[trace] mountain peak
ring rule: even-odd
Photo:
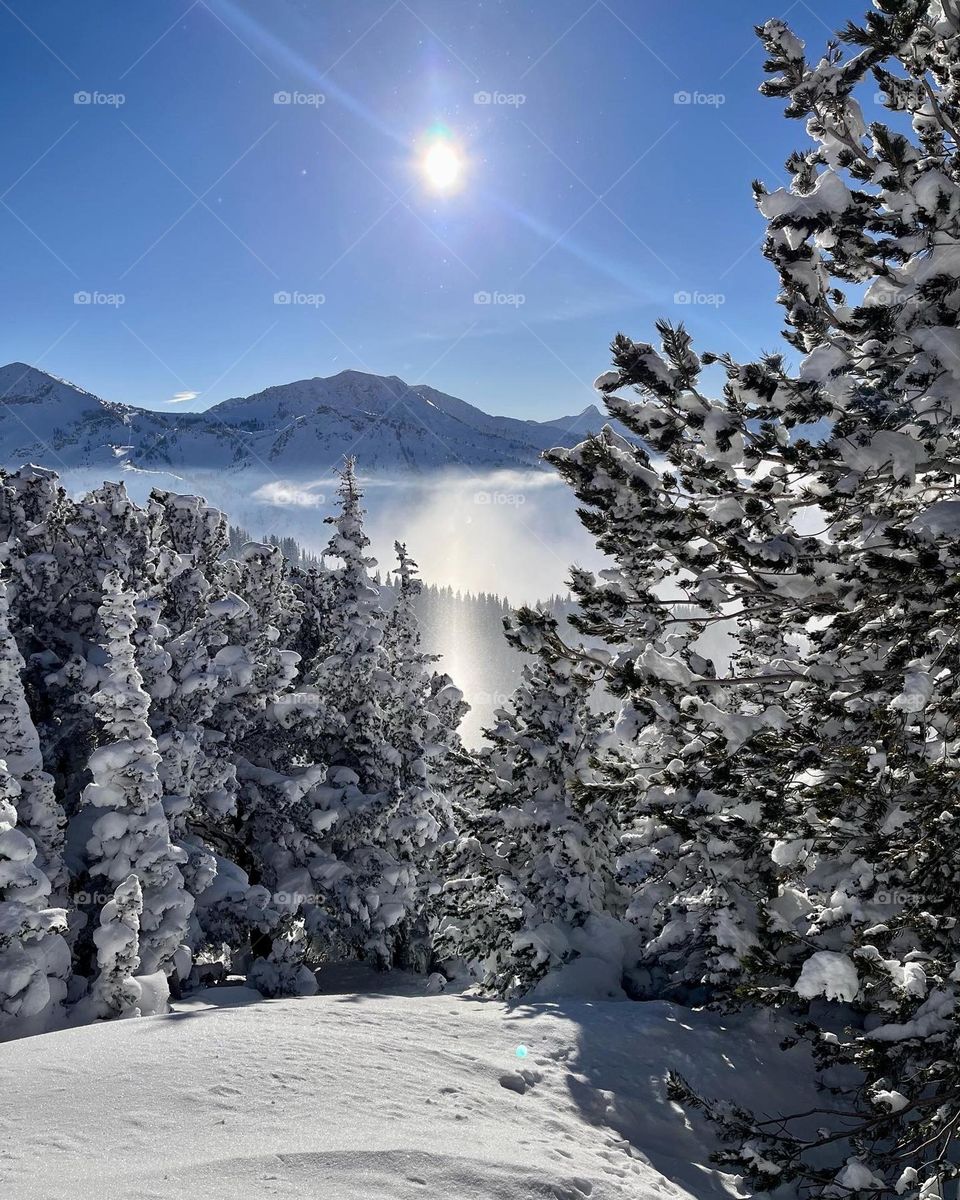
[[[93,395],[69,381],[26,363],[15,361],[0,367],[0,395],[5,396],[27,397],[41,394],[48,395],[58,389],[68,389],[73,392],[85,396]]]
[[[590,404],[577,414],[557,418],[545,423],[551,428],[561,431],[573,433],[579,433],[598,432],[601,427],[609,421],[609,417],[604,414],[595,404]]]
[[[16,361],[0,366],[0,384],[11,388],[22,383],[27,389],[41,381],[48,383],[58,382],[55,377],[27,363]]]
[[[378,383],[385,383],[397,385],[404,390],[409,390],[409,385],[399,377],[394,375],[384,376],[373,373],[352,368],[347,368],[332,376],[326,377],[314,377],[326,382],[331,382],[335,380],[354,380],[362,382],[372,381]]]

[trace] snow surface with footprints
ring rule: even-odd
[[[307,1197],[328,1200],[623,1200],[699,1200],[744,1195],[735,1179],[709,1163],[714,1144],[708,1128],[666,1100],[665,1073],[676,1069],[706,1090],[777,1112],[777,1091],[799,1102],[796,1064],[777,1048],[778,1030],[764,1016],[737,1024],[660,1002],[569,1001],[513,1007],[464,995],[423,995],[423,982],[401,977],[322,978],[325,993],[309,999],[268,1001],[241,987],[202,992],[165,1016],[71,1029],[0,1046],[0,1194],[7,1200],[143,1200]]]

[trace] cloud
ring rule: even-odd
[[[420,494],[440,491],[448,494],[458,492],[510,492],[517,494],[544,490],[563,485],[563,480],[555,471],[530,468],[526,469],[507,469],[462,472],[453,467],[452,469],[414,477],[367,476],[360,472],[359,479],[362,488],[368,492],[380,488],[403,489]]]
[[[283,508],[313,508],[326,504],[326,495],[313,490],[318,486],[315,482],[304,484],[292,481],[277,480],[263,485],[251,493],[251,499],[267,506]]]
[[[196,398],[200,393],[196,391],[187,390],[175,393],[173,397],[169,398],[167,402],[172,404],[190,401]]]

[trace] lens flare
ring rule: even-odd
[[[435,134],[431,136],[420,157],[420,169],[426,183],[434,192],[452,192],[462,184],[465,162],[461,153],[448,134]]]

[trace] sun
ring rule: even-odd
[[[449,137],[443,136],[434,136],[428,144],[420,157],[420,169],[426,183],[432,191],[449,193],[457,189],[463,182],[465,163],[463,156]]]

